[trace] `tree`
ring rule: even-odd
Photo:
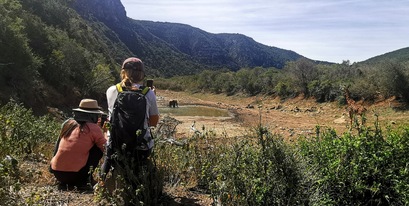
[[[385,97],[395,96],[401,99],[406,102],[409,102],[409,77],[407,73],[405,73],[405,68],[403,64],[392,62],[384,62],[379,70],[378,68],[379,74],[379,78],[381,86],[381,90]]]
[[[8,97],[12,96],[16,98],[23,99],[25,103],[29,102],[33,96],[34,92],[34,85],[38,77],[37,68],[41,65],[41,61],[37,57],[31,50],[28,44],[28,39],[24,31],[24,24],[23,20],[19,15],[25,14],[18,0],[0,0],[0,47],[2,51],[0,54],[0,89],[3,93],[0,97],[3,102],[8,101]]]
[[[296,86],[300,93],[301,93],[308,96],[310,94],[309,90],[308,85],[311,81],[316,80],[318,77],[318,72],[316,64],[315,64],[311,61],[305,58],[301,58],[295,62],[288,64],[285,69],[293,76],[294,85]]]

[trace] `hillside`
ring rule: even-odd
[[[359,64],[368,65],[375,65],[380,63],[384,61],[392,61],[397,62],[408,63],[409,61],[409,47],[405,47],[407,48],[404,48],[393,51],[380,55],[376,56],[362,62],[359,62]]]
[[[175,48],[179,51],[196,59],[201,63],[216,68],[228,68],[235,70],[246,67],[267,67],[284,68],[285,62],[297,60],[303,56],[291,51],[263,45],[244,35],[238,34],[213,34],[191,26],[182,24],[146,21],[140,21],[134,20],[133,22],[141,25],[154,35]]]
[[[244,67],[270,67],[283,68],[286,62],[296,60],[302,57],[302,56],[292,51],[267,46],[259,43],[250,38],[240,34],[213,34],[188,25],[173,23],[157,22],[136,20],[127,18],[125,9],[119,0],[104,0],[100,1],[92,0],[77,0],[73,7],[86,19],[91,20],[94,18],[102,22],[117,33],[122,42],[136,55],[141,58],[153,69],[161,71],[160,73],[165,76],[197,73],[205,68],[210,69],[214,69],[227,68],[231,70],[237,70]]]
[[[194,88],[198,91],[232,94],[236,93],[278,95],[286,98],[303,94],[322,99],[322,101],[333,100],[340,95],[339,86],[345,83],[359,82],[351,89],[357,99],[361,97],[370,99],[382,89],[385,97],[396,96],[408,99],[404,94],[406,79],[390,81],[394,73],[377,75],[388,77],[381,81],[372,81],[369,70],[383,71],[385,67],[375,65],[386,59],[404,63],[408,60],[407,48],[369,59],[365,65],[368,69],[361,69],[359,65],[335,64],[310,60],[293,51],[261,44],[242,34],[213,34],[185,24],[136,20],[128,18],[125,9],[120,0],[57,0],[53,1],[43,0],[3,0],[0,6],[0,26],[4,28],[0,34],[0,104],[2,105],[13,99],[34,110],[37,115],[47,112],[47,107],[57,107],[65,112],[77,105],[80,99],[91,97],[97,99],[102,106],[106,106],[105,89],[119,80],[120,63],[128,56],[139,56],[145,63],[148,77],[158,79],[189,75],[192,79],[184,79],[176,84],[177,88]],[[398,67],[395,73],[406,75],[406,66]],[[388,84],[396,81],[393,87],[378,84]],[[176,85],[162,84],[166,89]],[[207,89],[211,83],[215,86],[214,90]],[[254,71],[241,70],[244,69],[258,69]],[[361,89],[369,84],[370,88]],[[303,63],[303,59],[312,63]],[[194,83],[186,86],[185,82]]]
[[[124,59],[129,56],[137,56],[144,60],[147,71],[147,75],[153,77],[167,77],[201,73],[204,70],[213,70],[224,69],[237,70],[243,67],[253,67],[257,66],[281,68],[287,62],[302,57],[294,52],[261,45],[250,38],[239,34],[211,34],[196,28],[186,25],[140,21],[129,19],[120,0],[88,0],[64,1],[30,0],[26,1],[13,0],[1,2],[0,9],[1,27],[5,28],[0,34],[0,44],[2,51],[0,55],[0,92],[0,103],[3,104],[12,98],[33,109],[37,114],[46,112],[46,106],[63,108],[71,108],[79,102],[83,97],[92,97],[100,100],[101,104],[105,104],[105,89],[119,80],[119,66]]]

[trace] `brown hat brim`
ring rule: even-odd
[[[75,108],[77,109],[73,109],[73,111],[85,112],[86,113],[101,114],[106,114],[102,111],[98,110],[87,110],[79,108]]]

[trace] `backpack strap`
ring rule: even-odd
[[[117,83],[119,84],[116,84],[117,91],[120,93],[124,91],[123,90],[121,84],[122,83]]]
[[[149,87],[141,86],[139,88],[140,92],[144,95],[146,95],[150,89]],[[123,92],[123,86],[122,88],[121,83],[117,83],[119,84],[116,84],[117,91],[120,93]]]

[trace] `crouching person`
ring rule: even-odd
[[[73,109],[74,117],[69,119],[64,122],[58,139],[55,146],[54,154],[51,161],[50,168],[50,172],[53,173],[59,184],[60,189],[67,189],[75,187],[80,188],[87,188],[91,189],[95,182],[90,171],[98,166],[100,160],[103,156],[104,146],[107,140],[106,136],[101,128],[97,123],[101,116],[104,114],[101,110],[96,100],[90,99],[84,99],[79,103],[79,108]]]

